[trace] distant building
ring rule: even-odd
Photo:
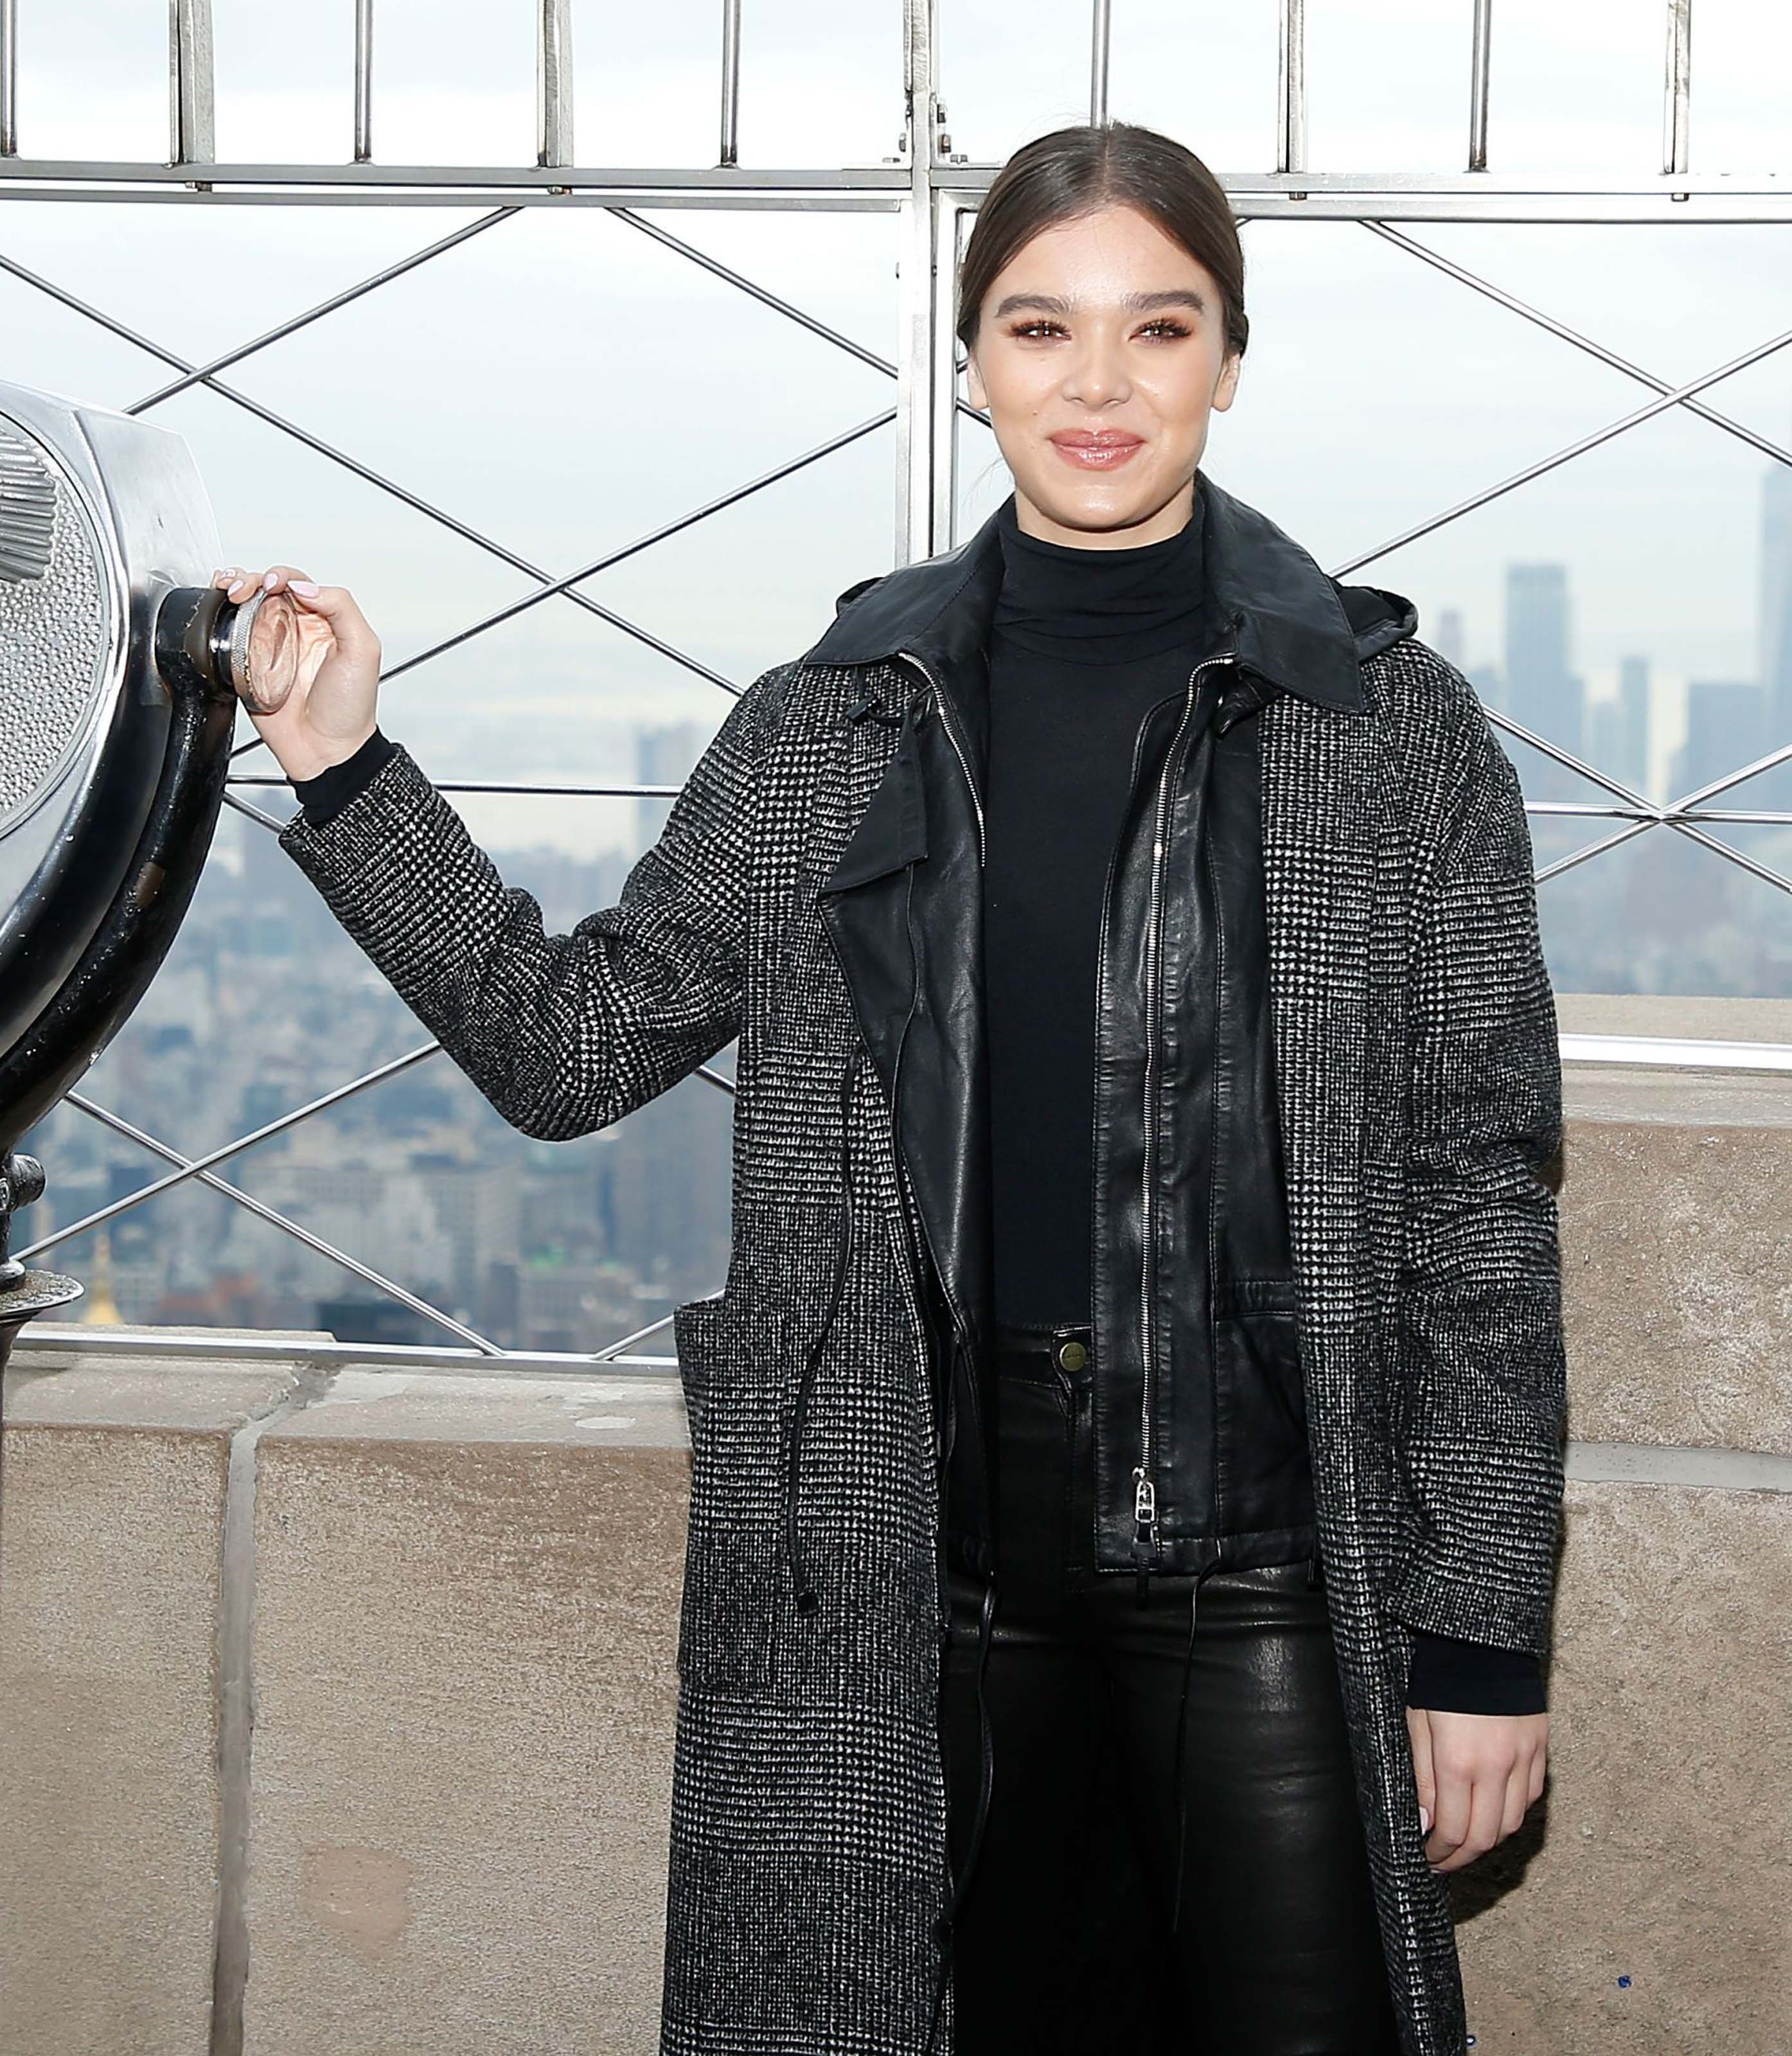
[[[1792,741],[1792,467],[1774,462],[1764,479],[1762,499],[1760,605],[1758,623],[1759,675],[1763,687],[1770,746]]]
[[[1465,645],[1462,615],[1460,609],[1447,608],[1440,611],[1435,631],[1430,639],[1432,646],[1449,662],[1460,670],[1464,669]]]
[[[1520,726],[1577,756],[1584,751],[1585,725],[1584,682],[1570,670],[1570,613],[1566,566],[1560,563],[1509,563],[1506,572],[1503,712]],[[1584,781],[1550,760],[1529,751],[1518,766],[1521,779],[1533,797],[1561,797],[1584,792]]]
[[[682,785],[712,733],[694,721],[671,725],[641,728],[637,733],[637,783]],[[643,796],[635,800],[638,848],[643,852],[658,840],[671,805],[671,800]]]
[[[1686,737],[1675,756],[1671,787],[1675,797],[1696,790],[1755,760],[1763,753],[1766,733],[1766,697],[1761,686],[1747,682],[1694,681],[1687,687]],[[1713,806],[1747,807],[1756,797],[1750,785],[1713,797]]]
[[[1616,697],[1593,702],[1589,707],[1588,745],[1591,763],[1637,791],[1647,794],[1649,782],[1650,706],[1649,666],[1646,657],[1632,655],[1621,660],[1620,687]]]

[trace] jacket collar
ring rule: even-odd
[[[1359,666],[1369,657],[1417,631],[1417,611],[1406,596],[1373,587],[1340,585],[1275,523],[1197,470],[1196,480],[1205,510],[1205,577],[1212,606],[1216,647],[1236,647],[1239,665],[1271,686],[1328,707],[1360,711],[1367,707]],[[955,548],[849,587],[837,599],[836,619],[801,661],[850,665],[880,661],[905,651],[954,678],[985,648],[1003,573],[998,510]]]

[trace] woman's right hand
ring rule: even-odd
[[[291,566],[275,566],[263,572],[227,567],[215,572],[212,582],[240,603],[260,587],[266,594],[251,630],[250,661],[262,698],[277,705],[274,712],[260,714],[247,707],[251,719],[290,780],[309,779],[353,755],[374,731],[382,646],[348,590],[315,583]]]

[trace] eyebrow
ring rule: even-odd
[[[1172,306],[1183,306],[1205,315],[1208,309],[1203,295],[1191,288],[1131,293],[1123,296],[1120,305],[1130,312],[1150,312]],[[1013,311],[1029,308],[1058,316],[1069,316],[1073,303],[1064,297],[1033,292],[1023,292],[1007,295],[995,307],[991,318],[999,321]]]

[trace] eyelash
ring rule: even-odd
[[[1047,318],[1039,318],[1029,322],[1011,326],[1008,333],[1017,338],[1030,338],[1039,331],[1049,329],[1062,332],[1062,325]],[[1161,330],[1171,338],[1185,337],[1192,332],[1185,325],[1166,317],[1146,325],[1148,329]]]

